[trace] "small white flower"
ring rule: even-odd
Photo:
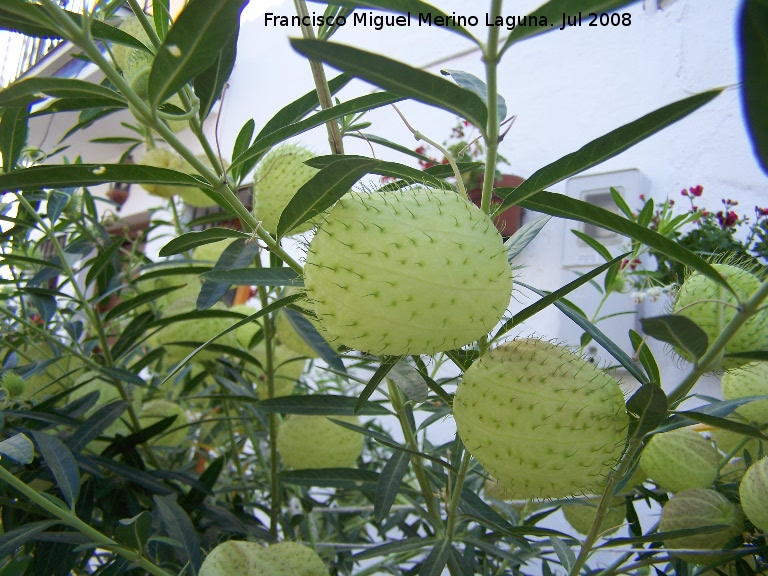
[[[633,292],[631,296],[633,300],[636,304],[640,304],[643,302],[646,295],[644,292]]]
[[[651,302],[655,302],[660,299],[664,292],[661,286],[654,286],[648,290],[646,294]]]

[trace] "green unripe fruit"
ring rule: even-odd
[[[743,527],[743,517],[739,508],[722,495],[714,490],[694,488],[679,492],[663,506],[660,524],[661,538],[664,532],[724,524],[726,527],[715,532],[686,536],[665,541],[665,545],[669,548],[699,550],[722,550],[732,540],[741,534]],[[670,552],[674,555],[688,562],[705,564],[717,561],[718,554]]]
[[[22,396],[26,388],[26,385],[24,379],[13,371],[8,371],[3,374],[0,380],[0,387],[4,388],[11,398]]]
[[[744,460],[740,458],[734,458],[725,464],[720,470],[718,480],[722,483],[739,483],[746,472],[746,465]]]
[[[314,157],[313,153],[300,146],[285,144],[274,149],[259,162],[254,177],[254,215],[268,232],[275,233],[282,212],[300,188],[317,173],[318,169],[309,166],[303,163]],[[298,234],[311,229],[315,224],[310,220],[291,231],[291,234]]]
[[[710,344],[720,335],[723,329],[734,317],[738,310],[739,302],[747,300],[760,286],[760,279],[748,271],[732,265],[724,264],[713,264],[714,268],[727,280],[737,294],[738,298],[723,287],[699,273],[692,274],[679,289],[673,312],[691,319],[706,333]],[[764,309],[751,316],[726,345],[724,353],[734,353],[763,350],[768,349],[768,310]],[[728,369],[738,367],[750,361],[734,358],[723,358],[721,363],[713,369]],[[678,354],[690,361],[691,359],[685,351],[676,348]]]
[[[176,417],[171,426],[158,436],[154,437],[150,442],[155,446],[168,447],[177,447],[183,443],[187,436],[187,428],[183,426],[188,423],[186,414],[182,406],[174,402],[162,400],[153,400],[143,404],[139,416],[139,422],[142,428],[146,428],[165,418],[173,416]]]
[[[122,23],[118,26],[118,29],[132,36],[151,49],[152,44],[147,34],[138,18],[132,16],[124,19]],[[124,72],[128,69],[131,56],[136,53],[142,53],[142,50],[125,45],[116,43],[111,46],[111,52],[116,63]],[[150,23],[154,29],[154,24],[150,17]],[[152,58],[151,54],[145,52],[150,59]]]
[[[742,509],[752,524],[761,531],[768,533],[768,457],[764,457],[751,465],[742,478],[739,488],[739,492]]]
[[[568,503],[562,506],[562,511],[567,522],[579,533],[583,535],[587,535],[595,519],[599,502],[599,498],[592,498],[590,499],[585,499],[583,503]],[[625,510],[622,499],[618,498],[610,505],[601,525],[601,534],[605,536],[614,533],[624,524],[625,518]]]
[[[127,66],[124,70],[124,75],[127,81],[136,94],[143,99],[147,98],[148,93],[149,79],[153,58],[152,54],[139,50],[135,50],[129,55]]]
[[[150,148],[138,163],[140,164],[160,168],[165,168],[183,172],[186,164],[180,156],[175,152],[162,148]],[[180,193],[182,186],[166,185],[144,183],[139,185],[150,194],[164,198],[170,198]]]
[[[498,322],[509,304],[512,284],[511,272],[501,237],[488,217],[464,198],[449,190],[419,188],[394,192],[355,192],[347,194],[335,205],[319,227],[308,249],[305,271],[305,286],[328,342],[379,355],[428,354],[462,347],[482,337]]]
[[[504,488],[512,491],[517,498],[558,498],[587,493],[599,493],[606,477],[623,451],[628,423],[623,396],[618,383],[603,371],[562,346],[536,339],[519,339],[495,348],[475,362],[465,373],[454,399],[453,409],[459,435],[470,452],[497,481]]]
[[[215,206],[216,202],[198,188],[186,186],[179,189],[179,194],[186,204],[196,207],[208,207]],[[198,175],[198,172],[188,163],[184,160],[184,165],[181,171],[194,175]],[[210,161],[205,154],[201,154],[196,157],[211,169]],[[225,167],[229,165],[225,159],[224,163]]]
[[[640,464],[651,479],[664,489],[674,492],[691,488],[710,488],[718,474],[719,466],[718,454],[712,443],[691,428],[683,428],[655,435],[648,442],[640,457]]]
[[[726,400],[730,400],[750,396],[768,396],[768,363],[763,362],[748,364],[740,368],[726,371],[722,377],[721,382],[722,393]],[[752,401],[736,409],[736,413],[748,420],[762,424],[768,424],[768,399]]]
[[[199,576],[328,576],[328,572],[322,560],[313,549],[293,542],[282,542],[265,548],[256,542],[238,541],[231,540],[216,546],[205,559],[199,570]]]
[[[322,416],[292,414],[286,417],[279,429],[277,445],[283,464],[294,469],[342,468],[355,467],[363,447],[363,436],[355,431],[343,427]],[[360,424],[358,417],[334,416],[335,419],[356,425]]]

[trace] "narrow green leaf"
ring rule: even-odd
[[[315,157],[305,163],[316,168],[324,168],[344,160],[356,160],[362,163],[373,163],[368,170],[368,173],[397,178],[401,178],[413,183],[420,183],[439,187],[443,187],[445,184],[443,180],[424,170],[420,170],[403,164],[378,160],[374,160],[368,157],[348,155],[328,155]],[[449,175],[453,176],[453,171],[449,168]]]
[[[26,522],[18,527],[0,534],[0,558],[11,558],[12,554],[22,547],[28,542],[35,540],[37,535],[58,523],[58,520],[41,520],[39,521]]]
[[[43,458],[48,466],[67,504],[73,509],[77,501],[80,490],[80,479],[78,466],[69,448],[58,439],[41,431],[32,431],[31,433]]]
[[[55,98],[96,98],[112,102],[116,105],[125,105],[125,100],[119,93],[102,85],[82,80],[54,77],[36,76],[19,80],[0,91],[0,107],[26,106],[32,101],[39,101],[46,97]]]
[[[95,257],[89,260],[86,264],[89,267],[86,276],[85,286],[87,287],[96,280],[99,276],[111,267],[113,274],[119,266],[119,259],[116,257],[117,253],[121,248],[124,242],[124,238],[116,238],[113,243]]]
[[[218,282],[230,285],[269,286],[303,286],[303,277],[291,268],[283,267],[281,268],[249,268],[204,272],[200,277],[207,281]]]
[[[440,576],[449,560],[451,547],[449,539],[439,539],[424,561],[419,571],[419,576]]]
[[[176,286],[169,286],[145,292],[127,300],[124,300],[108,311],[104,318],[104,322],[109,322],[119,317],[128,312],[157,299],[164,295],[174,291],[179,287]]]
[[[380,477],[378,473],[368,470],[340,468],[327,468],[323,469],[309,469],[280,472],[279,476],[282,482],[304,486],[336,488],[374,493]]]
[[[685,316],[675,315],[666,315],[641,319],[643,331],[648,335],[663,342],[669,343],[684,350],[693,358],[699,359],[706,351],[709,345],[708,338],[705,332],[693,321]]]
[[[667,417],[668,404],[666,395],[658,384],[654,383],[649,383],[643,385],[627,402],[627,408],[628,412],[633,419],[633,428],[632,435],[636,438],[641,438],[658,427]]]
[[[399,488],[410,464],[410,454],[396,450],[391,456],[384,466],[381,473],[377,487],[374,505],[374,516],[377,522],[381,522],[388,514],[398,494]]]
[[[577,312],[564,300],[562,299],[553,303],[564,314],[580,327],[599,344],[635,378],[643,384],[648,383],[648,379],[646,375],[628,355],[596,326],[590,322],[584,315]],[[528,285],[521,282],[517,283],[543,296],[543,292]]]
[[[665,106],[590,142],[577,151],[569,154],[538,170],[504,198],[499,210],[517,204],[550,186],[599,164],[620,153],[675,122],[685,117],[718,96],[723,90],[715,89],[689,97]],[[555,0],[559,2],[566,2],[570,0]],[[620,216],[614,215],[624,221]]]
[[[725,279],[706,261],[686,248],[654,231],[634,223],[614,213],[589,203],[563,195],[549,192],[540,192],[519,204],[525,208],[564,218],[592,224],[638,241],[699,272],[733,292]]]
[[[458,85],[477,94],[483,102],[487,102],[487,86],[481,79],[474,75],[464,71],[448,69],[440,69],[442,75],[450,75]],[[507,108],[503,95],[497,94],[497,99],[498,121],[503,121],[507,115]]]
[[[141,551],[148,541],[151,534],[151,528],[152,518],[150,513],[146,509],[132,518],[128,519],[121,519],[115,529],[115,536],[120,543],[130,548]]]
[[[99,436],[123,414],[127,408],[128,403],[120,401],[113,401],[98,408],[92,415],[87,418],[68,442],[69,448],[74,452],[80,452],[93,440]]]
[[[310,117],[275,130],[263,136],[257,137],[256,141],[244,152],[233,160],[230,169],[234,168],[258,158],[267,150],[276,144],[327,122],[349,114],[370,110],[400,101],[402,97],[386,92],[380,92],[356,98],[317,113]]]
[[[359,412],[376,389],[390,371],[404,356],[383,356],[381,359],[381,364],[369,381],[360,395],[355,405],[355,415]]]
[[[530,222],[528,222],[519,228],[505,243],[505,248],[507,252],[507,260],[511,263],[516,256],[522,252],[525,247],[532,241],[549,221],[552,216],[541,216]]]
[[[403,392],[409,399],[415,402],[422,403],[427,401],[429,392],[429,388],[425,380],[416,368],[403,361],[399,361],[390,371],[388,376]]]
[[[34,446],[32,442],[26,435],[20,433],[12,436],[0,442],[0,457],[5,457],[19,464],[30,464],[34,458]],[[0,557],[4,556],[0,552]]]
[[[414,151],[413,149],[407,147],[379,136],[373,134],[360,132],[352,132],[345,135],[345,137],[352,137],[364,140],[367,142],[383,146],[423,161],[432,161],[429,157]]]
[[[697,410],[678,411],[675,414],[699,423],[705,424],[737,433],[743,435],[762,440],[768,442],[768,435],[767,435],[754,426],[740,422],[716,416]]]
[[[570,0],[551,0],[526,16],[528,25],[524,26],[518,26],[510,33],[500,51],[500,57],[513,44],[521,40],[550,31],[561,30],[564,21],[563,14],[566,14],[566,24],[568,17],[581,19],[581,14],[609,12],[631,4],[638,0],[581,0],[577,2]]]
[[[473,92],[460,87],[440,77],[380,55],[360,50],[349,46],[316,40],[307,40],[291,39],[291,45],[300,53],[312,59],[321,61],[400,96],[413,99],[454,113],[469,121],[483,133],[487,124],[487,110],[484,101]]]
[[[15,168],[23,148],[26,143],[28,132],[28,120],[29,106],[20,106],[18,107],[8,107],[3,110],[0,109],[0,155],[3,159],[2,166],[3,172],[10,172]]]
[[[172,240],[160,249],[159,256],[166,257],[186,252],[199,246],[227,239],[236,238],[250,238],[250,235],[243,232],[226,228],[213,227],[205,230],[188,232]]]
[[[610,192],[612,198],[617,207],[623,213],[627,219],[634,221],[635,218],[631,210],[626,202],[622,196],[615,188],[611,187]]]
[[[349,191],[352,186],[370,170],[379,161],[358,157],[336,161],[318,172],[308,181],[302,185],[286,206],[280,217],[277,227],[277,237],[283,237],[301,224],[321,214]]]
[[[600,275],[616,263],[621,261],[628,254],[625,253],[594,269],[580,276],[575,280],[553,292],[546,293],[543,298],[519,312],[501,326],[491,340],[495,340],[507,333],[510,329],[526,320],[551,305],[559,301],[566,295],[588,282],[593,278]],[[536,291],[540,294],[545,293]]]
[[[311,322],[301,314],[293,310],[287,308],[282,311],[289,323],[299,336],[328,364],[330,368],[341,374],[346,374],[346,368],[343,362],[336,352],[326,341]]]
[[[420,549],[435,543],[437,539],[429,537],[427,538],[417,537],[402,540],[389,542],[367,549],[352,556],[353,560],[357,561],[384,556],[388,556],[403,552],[407,552]]]
[[[310,396],[290,396],[273,398],[256,402],[252,405],[255,409],[267,413],[316,415],[335,416],[351,416],[357,414],[366,416],[383,415],[389,414],[388,410],[379,404],[367,401],[363,403],[359,410],[356,410],[357,399],[343,396],[320,394],[314,394]]]
[[[168,169],[139,165],[111,164],[66,164],[64,165],[39,165],[5,174],[0,174],[0,189],[7,190],[49,188],[64,188],[90,186],[113,182],[123,182],[163,184],[211,188],[204,180],[184,173]]]
[[[247,269],[259,255],[260,249],[258,245],[240,237],[226,247],[214,266],[212,272]],[[198,310],[204,310],[211,307],[222,298],[229,291],[230,285],[213,281],[205,280],[196,300],[196,306]]]
[[[192,522],[187,514],[177,503],[177,495],[173,493],[165,496],[155,495],[153,497],[160,520],[165,529],[168,536],[180,543],[182,549],[177,549],[181,556],[183,562],[189,562],[195,574],[198,572],[202,562],[199,537]]]
[[[188,82],[213,66],[221,51],[229,45],[231,52],[231,33],[239,27],[240,14],[248,0],[191,0],[184,8],[168,32],[154,59],[149,78],[148,94],[151,108],[155,108],[178,91]]]
[[[742,90],[742,101],[745,112],[747,128],[751,139],[754,152],[764,171],[768,174],[768,100],[766,96],[768,92],[768,4],[763,0],[745,0],[742,4],[738,22],[740,57],[740,71]]]
[[[629,335],[636,356],[639,360],[641,364],[645,369],[651,381],[657,384],[661,385],[661,377],[659,369],[654,357],[649,347],[644,341],[643,337],[635,331],[630,329]]]
[[[572,549],[556,536],[551,536],[550,541],[556,554],[562,565],[565,568],[566,572],[570,572],[573,565],[576,559],[575,555]]]
[[[237,51],[237,42],[239,34],[239,18],[237,24],[230,33],[228,38],[210,66],[195,76],[193,81],[194,91],[200,102],[200,106],[198,115],[202,122],[207,118],[215,102],[220,98],[234,67]]]
[[[313,89],[301,97],[285,106],[272,117],[263,127],[257,136],[257,140],[300,120],[312,112],[319,104],[317,90]],[[352,76],[345,74],[341,74],[328,81],[328,85],[331,95],[335,94],[345,86],[352,80]]]
[[[611,260],[613,257],[606,247],[602,245],[599,241],[577,230],[573,229],[569,231],[577,236],[577,237],[594,250],[607,261]]]

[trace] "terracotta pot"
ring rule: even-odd
[[[520,226],[522,209],[518,206],[514,206],[505,210],[494,219],[497,228],[504,238],[511,236]],[[503,175],[494,182],[494,188],[503,187],[517,187],[523,182],[524,178],[514,175]],[[471,201],[480,207],[482,192],[482,187],[468,191],[468,195]],[[492,199],[492,204],[497,205],[501,203],[501,199],[495,194]]]

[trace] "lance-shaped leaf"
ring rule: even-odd
[[[29,102],[42,100],[47,97],[63,99],[74,98],[82,99],[97,98],[106,102],[110,102],[114,105],[125,105],[125,101],[119,93],[99,84],[75,79],[51,77],[34,77],[22,79],[11,84],[0,92],[0,106],[4,107],[23,106]]]
[[[716,97],[723,91],[719,89],[698,94],[665,106],[638,119],[612,131],[590,142],[577,151],[569,154],[538,170],[512,192],[508,190],[502,203],[498,210],[503,210],[524,200],[552,185],[599,164],[618,154],[696,110]]]
[[[229,244],[219,258],[212,271],[225,271],[235,269],[243,269],[251,265],[254,259],[258,256],[260,248],[256,243],[250,243],[245,239],[240,238]],[[206,280],[202,286],[196,302],[196,306],[198,310],[208,309],[221,299],[229,291],[230,285]]]
[[[417,183],[421,183],[441,188],[445,186],[444,181],[428,172],[424,170],[420,170],[400,163],[377,160],[373,160],[369,157],[349,155],[328,155],[315,157],[307,161],[306,164],[313,167],[321,169],[343,160],[350,159],[357,159],[358,161],[367,163],[374,162],[367,171],[369,173],[396,178],[402,178],[409,182]],[[449,165],[448,175],[453,176],[453,172]]]
[[[285,267],[279,268],[250,268],[226,270],[215,270],[201,274],[201,278],[207,281],[218,282],[229,285],[266,286],[303,286],[303,280],[302,276],[292,269]]]
[[[197,573],[202,562],[199,537],[191,520],[187,514],[176,501],[176,493],[165,496],[154,495],[155,509],[165,530],[166,534],[178,543],[176,548],[184,562],[189,562],[193,569],[193,574]]]
[[[390,412],[381,405],[367,401],[363,403],[359,411],[355,411],[357,400],[349,397],[334,395],[314,394],[310,396],[301,396],[295,395],[262,400],[254,404],[255,409],[268,413],[338,416],[367,415],[386,415]]]
[[[44,188],[92,186],[112,182],[126,182],[177,185],[211,188],[204,180],[187,174],[169,169],[138,165],[112,164],[71,164],[69,165],[40,165],[0,175],[0,190],[5,191]]]
[[[277,228],[277,236],[282,237],[301,224],[317,216],[330,207],[340,198],[345,195],[356,182],[376,165],[378,161],[360,157],[352,157],[331,164],[318,172],[297,191],[282,213]]]
[[[195,94],[200,101],[199,118],[205,121],[214,103],[219,99],[232,72],[237,54],[237,42],[239,34],[239,19],[238,24],[231,32],[223,47],[210,66],[195,76],[193,83]]]
[[[768,92],[768,4],[763,0],[744,0],[739,17],[739,26],[740,66],[742,85],[742,99],[747,121],[747,127],[751,138],[754,151],[764,171],[768,174],[768,100],[766,96]]]
[[[469,121],[481,131],[485,130],[487,122],[487,111],[485,103],[476,93],[458,86],[440,77],[383,56],[339,44],[315,40],[302,40],[292,39],[291,43],[295,50],[310,58],[321,61],[400,96],[410,98],[452,112]]]
[[[151,107],[156,107],[175,93],[196,76],[210,68],[220,55],[221,51],[230,44],[232,31],[238,29],[240,14],[248,0],[192,0],[186,5],[169,31],[158,51],[153,63],[149,78],[148,93]]]
[[[250,238],[248,234],[232,229],[216,227],[200,231],[194,231],[186,233],[172,240],[160,249],[159,255],[163,257],[167,257],[185,252],[206,244],[216,242],[227,239],[240,238]]]
[[[392,505],[396,498],[404,476],[408,469],[410,461],[410,454],[405,452],[395,451],[391,456],[384,466],[381,473],[377,487],[374,505],[374,514],[376,521],[380,522],[388,515]]]
[[[287,308],[282,311],[291,326],[296,332],[329,366],[332,369],[339,373],[346,374],[346,368],[343,362],[336,352],[327,342],[312,323],[300,313]]]
[[[487,86],[481,79],[474,75],[464,71],[449,69],[444,69],[440,72],[445,75],[450,75],[458,85],[475,93],[485,102],[487,102]],[[507,108],[503,95],[497,94],[497,99],[498,121],[503,121],[507,115]]]
[[[9,438],[0,442],[0,457],[4,457],[20,464],[30,464],[34,457],[34,446],[30,439],[25,434],[16,434]]]
[[[628,413],[633,417],[631,432],[634,437],[641,438],[646,434],[657,428],[666,418],[668,405],[667,399],[665,394],[658,384],[654,383],[644,384],[627,402],[627,407]]]
[[[295,122],[269,133],[262,137],[258,137],[250,147],[233,160],[230,169],[239,166],[259,157],[267,150],[276,144],[301,133],[346,115],[373,109],[400,101],[402,97],[386,92],[382,92],[359,97],[329,108],[300,121]]]
[[[69,506],[73,509],[77,501],[80,489],[80,479],[78,466],[69,448],[55,437],[40,431],[33,431],[32,435],[42,456],[49,468],[57,485]]]
[[[549,31],[560,30],[563,23],[563,14],[568,18],[581,18],[581,14],[609,12],[631,4],[639,0],[551,0],[538,8],[525,17],[527,25],[523,26],[518,26],[510,33],[500,51],[502,55],[513,43]]]
[[[670,239],[646,227],[641,226],[605,209],[587,202],[559,194],[548,192],[539,192],[519,204],[525,208],[551,215],[587,223],[632,238],[701,273],[732,292],[730,285],[712,266],[699,256]]]
[[[0,156],[2,156],[2,172],[9,172],[15,167],[17,162],[26,143],[28,131],[28,120],[29,106],[10,107],[0,111]]]
[[[693,321],[687,317],[676,315],[666,315],[655,317],[645,318],[640,321],[644,332],[655,339],[668,343],[683,350],[693,358],[697,359],[704,355],[709,345],[707,334]]]

